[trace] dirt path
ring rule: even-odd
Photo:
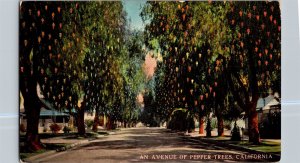
[[[91,141],[90,143],[84,145],[64,152],[60,152],[36,161],[37,162],[74,163],[116,163],[139,162],[197,162],[207,160],[215,161],[212,157],[224,157],[219,161],[226,162],[233,162],[229,157],[236,155],[247,154],[249,153],[229,149],[202,142],[195,142],[187,140],[175,133],[171,133],[167,130],[162,128],[132,128],[128,129],[123,129],[111,135],[104,139]]]

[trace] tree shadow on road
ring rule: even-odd
[[[99,156],[92,158],[95,160],[107,160],[108,163],[109,161],[110,160],[118,161],[123,163],[126,159],[127,162],[166,162],[170,163],[187,162],[200,162],[204,161],[217,162],[215,161],[217,160],[212,157],[208,158],[209,155],[210,156],[219,155],[223,155],[225,154],[221,152],[219,153],[206,152],[202,151],[202,152],[197,151],[185,150],[170,150],[172,151],[168,151],[160,152],[162,151],[145,152],[147,153],[140,151],[135,154],[129,153],[131,154],[126,154],[110,156]],[[219,159],[216,161],[221,162],[231,162],[234,160],[230,159]],[[182,159],[181,155],[186,155],[185,159]],[[255,162],[252,160],[246,159],[247,160],[242,160],[245,161],[250,162],[250,161]],[[262,162],[262,160],[257,160],[256,162]],[[200,157],[202,156],[207,156],[207,157]],[[198,158],[195,157],[198,156]],[[170,156],[172,157],[167,157]]]
[[[126,160],[128,162],[182,162],[217,161],[213,158],[209,159],[200,158],[196,159],[192,157],[187,159],[178,159],[174,160],[170,159],[165,159],[154,157],[161,155],[177,155],[178,158],[180,154],[181,155],[186,155],[189,157],[192,155],[232,155],[244,153],[245,152],[240,151],[237,153],[233,150],[223,148],[214,144],[211,144],[199,141],[192,141],[184,136],[181,136],[176,133],[172,133],[165,130],[157,129],[148,130],[146,131],[142,129],[136,129],[134,130],[122,131],[122,133],[116,133],[119,137],[115,140],[107,140],[92,142],[86,145],[84,145],[76,149],[77,150],[83,149],[89,151],[107,151],[112,153],[112,154],[100,156],[96,156],[92,159],[99,160],[116,160],[121,162]],[[217,162],[228,162],[233,161],[232,159],[218,159]],[[148,156],[148,159],[144,159],[140,158],[144,155]],[[241,161],[254,161],[253,159],[245,159]],[[254,160],[256,163],[264,160]]]

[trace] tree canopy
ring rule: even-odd
[[[145,24],[144,31],[130,30],[122,2],[22,2],[20,6],[20,54],[19,58],[20,86],[20,91],[24,99],[24,105],[29,123],[35,124],[27,129],[29,134],[36,135],[40,109],[44,104],[37,95],[37,86],[40,86],[43,97],[53,105],[59,111],[75,111],[77,115],[79,131],[84,134],[84,112],[96,112],[96,115],[105,114],[113,121],[137,122],[143,106],[138,104],[137,96],[143,96],[145,101],[144,109],[153,117],[166,121],[171,117],[175,110],[180,109],[186,110],[185,115],[202,117],[207,116],[212,112],[216,115],[221,127],[223,118],[233,119],[244,111],[249,121],[250,141],[259,142],[259,136],[256,107],[259,97],[265,97],[270,89],[280,93],[281,67],[281,34],[280,7],[278,2],[219,2],[198,2],[194,1],[172,2],[163,2],[149,1],[144,5],[140,14]],[[148,57],[155,60],[155,72],[153,76],[145,73],[145,61]]]
[[[266,92],[270,89],[280,92],[280,29],[280,11],[279,2],[196,2],[184,1],[186,2],[147,2],[142,11],[141,15],[146,23],[145,32],[145,43],[148,47],[157,51],[162,55],[163,61],[159,71],[160,77],[158,83],[157,93],[163,100],[159,101],[159,105],[169,113],[176,108],[186,108],[193,113],[206,114],[214,110],[215,114],[233,113],[230,110],[238,107],[245,111],[249,119],[250,141],[256,142],[259,141],[259,136],[256,107],[258,98],[266,96]]]

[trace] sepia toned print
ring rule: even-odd
[[[279,161],[281,152],[281,24],[280,3],[275,1],[143,1],[133,1],[45,2],[21,1],[19,9],[19,79],[20,101],[20,133],[19,142],[20,160],[27,162],[172,162],[227,161],[241,162],[252,161]]]

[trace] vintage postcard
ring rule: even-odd
[[[203,161],[240,162],[272,162],[280,160],[281,150],[281,10],[280,1],[160,1],[125,0],[115,1],[20,1],[19,12],[19,86],[20,102],[19,143],[20,161],[25,162],[101,162],[105,163],[134,162],[199,162]]]

